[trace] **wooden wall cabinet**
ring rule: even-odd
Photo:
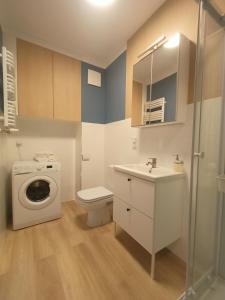
[[[41,117],[51,119],[53,119],[53,92],[52,79],[53,75],[52,60],[52,52],[46,49],[21,40],[17,40],[17,70],[19,115],[27,117]]]
[[[77,122],[81,121],[81,62],[66,56],[54,52],[39,46],[17,39],[17,45],[18,93],[19,115],[31,118],[43,118]]]
[[[57,119],[71,121],[75,121],[79,122],[81,119],[81,62],[77,60],[68,57],[54,52],[53,57],[53,80],[54,102],[54,118]]]

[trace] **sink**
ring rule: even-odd
[[[146,164],[126,164],[122,165],[114,165],[114,169],[121,172],[138,177],[144,179],[151,181],[154,181],[162,179],[168,179],[174,177],[181,177],[185,174],[180,172],[176,172],[172,169],[163,167],[152,168],[152,170],[151,171],[151,166],[147,166]]]

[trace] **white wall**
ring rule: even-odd
[[[4,135],[0,134],[0,236],[2,232],[3,233],[7,223],[7,215],[6,211],[7,205],[7,187],[8,177],[8,173],[6,169],[6,164],[7,160],[6,153],[6,139]]]
[[[53,152],[61,163],[62,167],[61,174],[62,189],[61,190],[61,197],[62,201],[67,201],[75,199],[76,181],[76,128],[75,124],[71,123],[56,121],[19,119],[18,122],[19,134],[9,135],[7,139],[8,155],[8,169],[10,172],[13,162],[20,160],[32,160],[36,152],[42,152],[44,151]],[[17,143],[21,143],[21,147],[17,147]]]
[[[82,123],[82,153],[83,157],[88,159],[88,161],[82,161],[82,189],[89,188],[97,186],[104,186],[104,180],[105,182],[104,173],[105,164],[104,166],[105,152],[104,146],[105,140],[105,125],[100,124],[88,123]]]
[[[115,164],[135,163],[139,162],[141,163],[146,162],[147,158],[153,156],[158,158],[158,165],[171,167],[174,160],[173,155],[177,153],[180,154],[185,163],[185,167],[187,175],[187,184],[185,194],[186,195],[185,200],[182,237],[179,241],[172,246],[171,249],[175,254],[184,260],[186,259],[187,224],[188,210],[189,204],[188,199],[188,188],[190,176],[191,162],[192,130],[193,116],[193,105],[188,105],[186,123],[182,125],[173,125],[139,129],[137,128],[131,128],[131,120],[129,119],[105,125],[105,183],[108,188],[112,188],[112,172],[109,166]],[[137,144],[136,149],[133,149],[133,139],[137,139]]]
[[[75,184],[76,188],[76,192],[80,190],[81,188],[81,161],[82,143],[82,125],[83,124],[79,123],[77,124],[76,125],[76,143],[75,152],[76,150],[75,159],[75,174],[76,182]],[[76,200],[76,196],[75,194],[75,198]]]

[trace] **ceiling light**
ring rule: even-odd
[[[170,38],[169,39],[164,45],[165,48],[174,48],[179,46],[180,42],[180,34],[178,33],[176,34]]]
[[[112,2],[115,0],[87,0],[92,4],[98,6],[106,6],[112,4]]]

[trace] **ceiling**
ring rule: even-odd
[[[126,47],[126,42],[137,30],[166,0],[114,0],[114,3],[106,7],[98,7],[92,5],[86,0],[0,0],[0,21],[3,29],[14,32],[20,37],[40,44],[47,47],[96,65],[103,67],[107,67]]]

